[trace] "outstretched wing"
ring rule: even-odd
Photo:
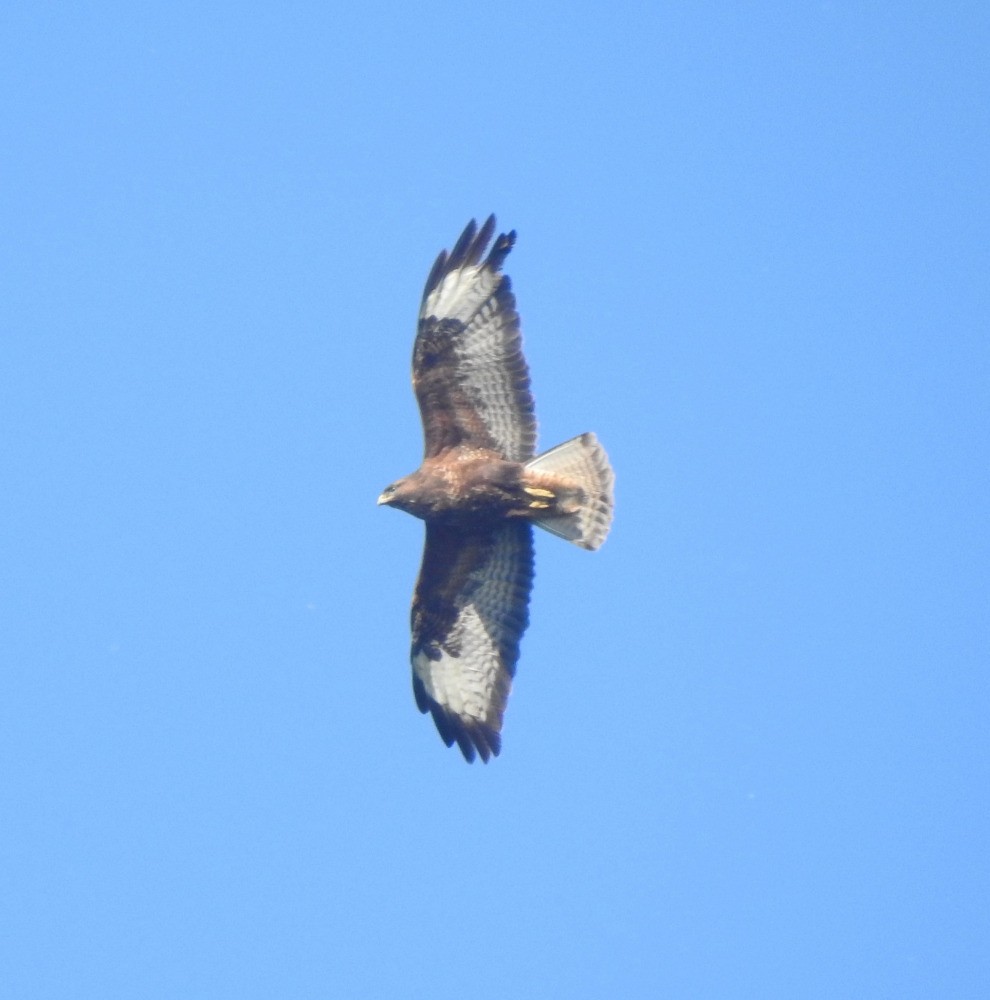
[[[486,761],[501,750],[500,729],[519,653],[519,642],[528,622],[528,604],[533,575],[533,547],[531,527],[524,522],[509,522],[468,530],[428,522],[423,562],[412,607],[412,658],[414,696],[421,712],[431,712],[437,728],[447,747],[457,743],[466,760],[473,761],[476,752]]]
[[[473,219],[467,226],[451,252],[441,251],[426,282],[413,358],[413,382],[423,421],[426,457],[431,457],[450,447],[465,446],[492,450],[513,461],[525,461],[533,456],[536,438],[536,424],[527,366],[522,353],[519,320],[508,277],[499,272],[515,241],[515,231],[498,236],[486,258],[481,261],[495,230],[495,218],[491,215],[479,231]]]

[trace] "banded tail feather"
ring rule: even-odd
[[[614,474],[606,452],[593,433],[588,432],[563,443],[525,463],[525,472],[553,481],[557,500],[552,511],[533,520],[534,524],[585,549],[594,550],[600,547],[608,534],[612,519],[614,503]]]

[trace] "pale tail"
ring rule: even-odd
[[[553,480],[558,498],[557,510],[553,513],[534,519],[533,523],[583,548],[595,550],[605,541],[612,519],[614,474],[605,451],[593,433],[586,433],[561,444],[536,457],[526,464],[526,471]]]

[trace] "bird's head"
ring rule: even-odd
[[[396,499],[398,494],[398,484],[391,484],[385,488],[378,498],[377,504],[390,506],[394,505]]]
[[[377,500],[378,505],[385,505],[408,511],[415,508],[417,500],[417,488],[413,477],[405,477],[386,487]]]
[[[421,468],[394,482],[385,489],[378,498],[378,504],[394,507],[419,518],[426,519],[436,506],[437,478]]]

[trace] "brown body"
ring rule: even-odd
[[[581,491],[579,485],[528,471],[522,463],[508,461],[490,450],[457,448],[426,459],[418,470],[389,487],[383,495],[383,501],[427,521],[476,525],[483,521],[504,519],[509,517],[537,521],[551,514],[573,513]],[[570,502],[560,501],[561,494]]]

